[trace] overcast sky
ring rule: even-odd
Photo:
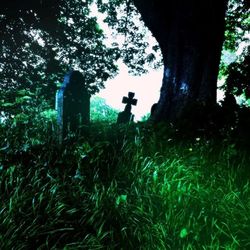
[[[132,112],[135,116],[135,120],[140,120],[140,118],[150,112],[151,107],[153,103],[157,102],[159,98],[161,84],[162,82],[163,69],[153,70],[149,73],[142,76],[132,76],[128,74],[128,69],[124,64],[120,64],[120,72],[114,79],[107,81],[105,85],[105,89],[101,90],[97,95],[101,97],[106,99],[106,103],[112,107],[122,111],[126,105],[122,103],[123,96],[127,96],[129,92],[135,92],[135,98],[138,100],[137,105],[132,107]]]
[[[138,100],[137,105],[132,107],[132,112],[135,116],[135,120],[139,120],[145,115],[149,113],[151,108],[152,104],[158,101],[160,92],[161,82],[162,84],[163,69],[161,68],[157,70],[150,70],[150,72],[141,76],[135,76],[129,75],[127,66],[122,63],[118,63],[119,69],[119,73],[114,79],[108,80],[105,84],[105,89],[102,90],[96,95],[106,99],[106,103],[110,106],[123,112],[125,106],[122,102],[123,96],[127,96],[129,91],[135,93],[135,98]],[[114,38],[112,35],[112,31],[109,29],[108,25],[103,22],[105,15],[98,13],[97,9],[95,5],[93,5],[92,10],[93,15],[97,16],[99,24],[104,31],[108,39],[105,43],[110,44],[115,41],[115,42],[122,43],[125,37],[122,36]],[[150,46],[157,44],[149,31],[147,35]]]

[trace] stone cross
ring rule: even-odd
[[[136,105],[137,103],[137,99],[134,99],[134,97],[135,93],[131,92],[129,92],[128,95],[128,97],[123,97],[122,102],[122,103],[126,104],[124,111],[120,112],[118,115],[117,123],[119,124],[122,123],[128,123],[132,121],[133,121],[134,117],[135,116],[131,113],[132,105]]]
[[[90,118],[90,96],[88,93],[84,83],[84,78],[82,74],[78,71],[71,70],[65,75],[63,83],[61,87],[56,94],[56,109],[57,113],[58,133],[58,137],[59,143],[62,143],[62,140],[66,137],[69,132],[77,133],[82,125],[88,125]]]

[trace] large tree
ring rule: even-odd
[[[51,1],[47,0],[35,1],[25,0],[19,5],[17,0],[12,7],[8,1],[4,0],[5,5],[0,12],[0,25],[8,28],[6,29],[12,36],[17,25],[4,25],[12,19],[19,21],[18,29],[25,27],[22,23],[30,23],[33,30],[42,30],[44,35],[49,34],[46,39],[48,47],[55,48],[67,44],[64,54],[82,58],[82,55],[86,56],[86,50],[81,52],[82,45],[72,52],[73,44],[76,40],[70,41],[64,38],[70,28],[76,31],[81,28],[82,19],[86,18],[86,12],[82,12],[82,16],[69,27],[66,26],[72,22],[64,22],[61,18],[62,12],[59,6],[68,6],[64,8],[69,18],[82,8],[74,7],[76,2],[87,10],[86,5],[91,7],[91,3],[96,2],[100,11],[108,13],[106,22],[115,28],[117,32],[125,34],[125,45],[119,53],[134,72],[144,72],[144,61],[152,62],[156,56],[157,46],[152,47],[154,52],[143,58],[143,54],[147,49],[148,44],[143,41],[143,35],[138,27],[138,20],[134,21],[136,7],[145,23],[159,43],[163,58],[164,70],[161,93],[154,117],[156,121],[166,121],[175,122],[181,119],[197,106],[210,107],[216,104],[217,79],[220,57],[224,37],[225,23],[225,14],[228,0],[209,0],[205,1],[195,0],[110,0],[81,0],[77,1],[55,0]],[[54,63],[55,54],[60,54],[58,49],[47,57],[49,65]],[[73,6],[68,12],[69,6],[68,2],[72,2]],[[235,0],[245,4],[248,0]],[[60,25],[56,22],[61,19]],[[25,44],[24,38],[21,42]]]
[[[225,19],[227,0],[209,0],[205,1],[195,0],[134,0],[133,2],[141,14],[145,23],[157,40],[162,51],[164,67],[164,72],[160,98],[156,109],[155,116],[155,121],[166,121],[175,122],[183,117],[190,108],[201,104],[205,106],[210,106],[216,103],[216,87],[218,71],[224,35]]]
[[[98,25],[97,18],[91,14],[90,4],[94,1],[74,0],[33,0],[25,0],[21,3],[15,1],[11,4],[8,0],[3,0],[0,11],[0,36],[1,40],[0,55],[0,92],[6,90],[29,89],[33,91],[38,89],[42,89],[42,93],[54,104],[53,99],[55,95],[56,87],[56,83],[62,81],[66,72],[72,68],[81,71],[85,77],[85,83],[90,94],[94,94],[104,87],[104,83],[108,78],[112,78],[117,72],[116,60],[119,52],[117,48],[111,45],[105,44],[105,36],[102,29]]]

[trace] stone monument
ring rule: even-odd
[[[137,103],[137,99],[134,99],[134,97],[135,93],[131,92],[129,92],[128,95],[128,97],[123,97],[122,102],[122,103],[126,104],[124,111],[120,112],[118,115],[117,124],[126,123],[132,122],[134,119],[134,115],[131,113],[132,105],[136,105]]]
[[[65,75],[64,80],[62,85],[56,94],[56,107],[57,115],[58,131],[58,135],[59,143],[62,143],[62,140],[66,137],[69,132],[77,133],[82,125],[88,125],[90,120],[90,96],[86,88],[83,75],[78,71],[71,70]]]

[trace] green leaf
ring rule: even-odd
[[[14,103],[2,103],[1,106],[4,107],[11,107],[15,105]]]
[[[21,122],[28,123],[29,117],[28,115],[21,113],[19,114],[17,114],[14,118],[14,122]]]
[[[158,174],[156,170],[153,172],[153,181],[156,182],[158,178]]]
[[[95,24],[95,28],[96,32],[97,32],[101,34],[103,33],[103,30],[101,29],[99,24]]]
[[[121,204],[126,203],[127,199],[127,195],[121,195],[117,197],[116,201],[116,205],[119,206]]]
[[[55,119],[57,114],[56,110],[52,109],[48,109],[40,113],[41,117],[48,119],[52,119],[51,120]]]
[[[31,99],[33,99],[29,96],[23,96],[21,97],[17,97],[16,99],[16,103],[22,103],[27,101]]]
[[[188,233],[188,232],[186,228],[183,228],[180,233],[180,238],[184,238],[187,237]]]
[[[34,95],[34,93],[32,93],[32,92],[28,90],[23,89],[18,91],[17,90],[17,95],[25,96],[30,95]]]

